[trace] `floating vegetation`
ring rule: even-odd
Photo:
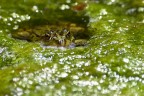
[[[144,22],[143,0],[71,0],[8,0],[1,0],[0,9],[1,14],[0,17],[0,61],[0,96],[96,96],[143,96],[144,92],[144,46],[143,26]],[[7,6],[7,2],[9,2],[9,6]],[[50,47],[55,46],[57,47]]]

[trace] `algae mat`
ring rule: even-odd
[[[12,1],[5,0],[1,0],[0,5],[0,69],[0,96],[126,96],[144,96],[144,56],[144,38],[143,34],[144,30],[144,5],[143,0],[90,0],[84,1],[76,0],[58,0],[60,1],[52,0],[10,0]],[[89,31],[93,34],[89,40],[88,46],[84,47],[75,48],[69,49],[61,47],[57,48],[54,47],[42,46],[41,42],[29,42],[22,40],[15,39],[11,37],[11,32],[13,32],[20,27],[26,24],[40,24],[48,22],[57,22],[58,19],[64,20],[64,19],[76,22],[80,24],[86,22]],[[82,10],[86,1],[88,7]],[[81,2],[78,7],[79,2]]]

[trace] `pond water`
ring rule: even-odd
[[[144,94],[144,48],[144,38],[143,34],[144,30],[144,0],[75,0],[29,0],[1,0],[0,5],[0,74],[0,95],[3,96],[143,96]],[[88,45],[84,47],[66,48],[62,47],[44,46],[43,47],[42,42],[29,42],[25,40],[21,40],[12,38],[11,33],[24,26],[34,26],[55,22],[65,20],[71,22],[77,23],[78,25],[83,24],[83,26],[88,28],[88,33],[92,34],[88,41]]]

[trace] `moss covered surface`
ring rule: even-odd
[[[0,4],[0,12],[2,13],[0,16],[0,73],[0,95],[17,96],[58,96],[56,95],[65,96],[125,96],[123,95],[132,96],[143,96],[144,94],[143,89],[144,91],[144,56],[143,58],[144,50],[144,40],[143,36],[144,26],[144,5],[143,0],[98,0],[88,0],[88,8],[83,12],[76,12],[69,10],[62,11],[59,9],[63,4],[67,4],[64,0],[58,0],[60,1],[52,0],[44,0],[43,2],[40,0],[18,0],[20,1],[14,0],[8,1],[10,6],[7,6],[7,0],[2,0]],[[19,25],[20,27],[24,24],[39,24],[49,22],[55,22],[60,19],[63,20],[71,20],[75,22],[83,23],[82,17],[89,17],[85,20],[88,20],[87,24],[89,31],[93,33],[93,36],[90,38],[88,47],[81,48],[83,47],[70,49],[49,47],[42,46],[40,42],[28,42],[23,40],[19,40],[11,38],[11,34]]]

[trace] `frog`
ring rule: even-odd
[[[66,47],[71,48],[81,46],[86,46],[87,44],[87,37],[85,33],[86,33],[86,28],[81,26],[76,25],[78,24],[72,23],[62,23],[60,24],[50,24],[40,25],[32,27],[26,26],[22,28],[19,28],[16,32],[12,32],[11,36],[16,39],[25,40],[29,42],[35,42],[40,41],[42,42],[44,46],[49,46]]]

